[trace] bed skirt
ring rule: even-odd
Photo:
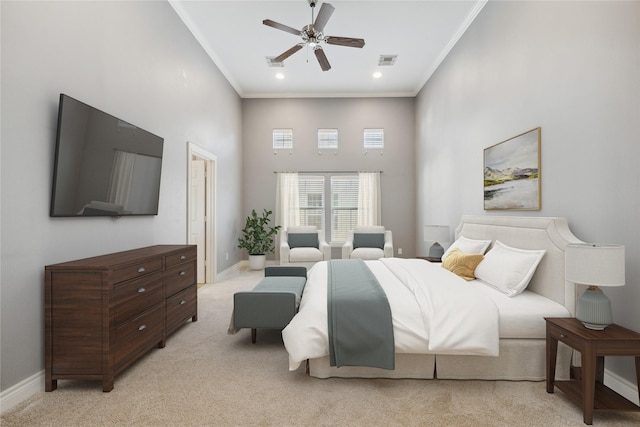
[[[310,376],[318,378],[378,378],[401,379],[454,379],[483,380],[544,381],[546,377],[546,341],[542,339],[501,339],[500,344],[500,353],[499,357],[481,356],[461,356],[422,354],[396,354],[396,368],[392,370],[364,367],[342,367],[338,368],[329,366],[329,357],[308,360],[308,371]],[[556,369],[556,380],[568,380],[569,376],[572,349],[559,342]]]

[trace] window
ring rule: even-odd
[[[338,149],[338,129],[318,129],[318,149]]]
[[[338,242],[346,241],[348,231],[353,230],[357,224],[358,216],[358,192],[359,180],[357,175],[351,176],[331,176],[331,242]]]
[[[363,136],[364,144],[364,149],[380,149],[384,148],[384,129],[364,129],[364,138]]]
[[[318,227],[318,229],[324,229],[324,211],[325,207],[324,200],[324,176],[299,176],[298,183],[299,191],[300,225],[312,225]]]
[[[273,129],[273,149],[293,149],[293,134],[292,129]]]

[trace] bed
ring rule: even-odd
[[[330,366],[327,320],[327,261],[316,264],[309,272],[299,311],[282,333],[285,346],[289,354],[289,370],[296,370],[305,367],[310,376],[321,378],[337,377],[380,378],[522,380],[542,381],[546,378],[545,357],[546,346],[544,317],[569,317],[575,315],[576,286],[564,279],[564,253],[569,243],[582,243],[571,232],[565,219],[556,217],[463,216],[455,232],[456,242],[489,242],[484,260],[503,247],[529,252],[542,251],[542,255],[524,289],[514,297],[478,279],[468,281],[435,263],[419,259],[392,258],[365,262],[386,293],[392,315],[395,352],[394,369],[365,366]],[[568,379],[572,350],[562,344],[558,350],[557,379]],[[428,301],[432,291],[424,283],[446,283],[443,294],[436,295],[437,304]],[[483,306],[460,306],[465,300],[469,304],[482,301]],[[434,313],[425,315],[425,306],[430,306]],[[486,310],[487,316],[473,316]],[[444,306],[451,306],[448,311],[442,311]],[[459,323],[471,319],[472,324]]]

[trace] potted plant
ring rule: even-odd
[[[263,270],[265,265],[266,255],[275,251],[274,238],[281,226],[269,226],[270,218],[272,211],[264,209],[262,215],[259,217],[254,208],[246,220],[245,226],[242,230],[242,235],[238,240],[238,247],[246,249],[249,254],[249,264],[251,269],[256,270]]]

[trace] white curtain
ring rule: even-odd
[[[380,172],[375,172],[367,173],[361,172],[359,175],[358,200],[358,205],[357,214],[358,212],[357,224],[361,226],[381,225],[381,208],[380,185]]]
[[[125,210],[127,209],[132,185],[136,154],[122,151],[116,150],[112,169],[110,183],[107,195],[107,202],[122,206]]]
[[[276,209],[275,221],[277,225],[281,225],[284,231],[290,226],[300,225],[300,213],[298,173],[277,173]]]

